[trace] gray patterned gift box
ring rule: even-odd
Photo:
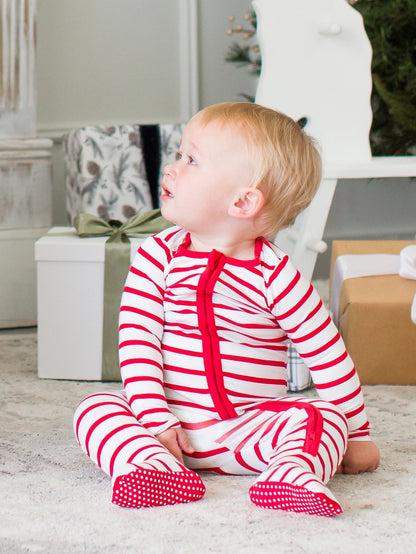
[[[88,126],[72,130],[64,138],[63,143],[65,166],[66,202],[68,221],[72,224],[74,217],[81,213],[90,213],[106,220],[113,219],[124,221],[135,214],[158,207],[159,189],[164,166],[175,159],[175,154],[179,146],[184,124],[146,125],[132,124],[115,126]]]

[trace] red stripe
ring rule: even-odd
[[[249,418],[245,419],[239,424],[235,426],[226,433],[217,439],[216,442],[220,443],[226,440],[237,431],[242,428],[246,426],[250,422],[254,420],[258,417],[259,412],[255,410],[255,412],[251,414]],[[263,422],[258,424],[250,430],[250,431],[243,441],[240,442],[234,450],[237,451],[241,450],[244,445],[264,426]]]
[[[148,381],[150,382],[154,382],[162,386],[163,386],[163,379],[159,379],[155,377],[147,376],[135,376],[133,377],[127,378],[123,380],[123,384],[126,389],[128,385],[129,385],[133,383]]]
[[[90,406],[83,411],[80,415],[77,420],[75,432],[76,436],[79,442],[79,427],[82,420],[87,414],[97,408],[102,406],[113,405],[123,409],[124,408],[126,414],[130,413],[127,408],[121,399],[115,395],[102,393],[96,393],[98,394],[90,395],[85,401],[91,398],[98,397],[107,396],[118,399],[120,401],[116,402],[100,402],[96,404]]]
[[[364,405],[362,405],[356,409],[355,410],[346,412],[346,414],[345,414],[347,418],[351,418],[362,412],[364,409]]]
[[[186,401],[182,401],[170,399],[168,399],[168,404],[171,405],[183,407],[188,407],[196,410],[200,410],[212,412],[216,413],[216,409],[215,407],[203,406],[203,405],[192,402]]]
[[[152,400],[166,401],[164,400],[166,400],[164,395],[148,393],[149,394],[139,394],[141,395],[136,394],[131,396],[130,399],[130,404],[131,404],[136,401],[153,399]]]
[[[225,372],[222,374],[226,377],[239,381],[244,381],[256,383],[261,384],[268,384],[277,385],[286,384],[286,380],[278,379],[265,378],[254,376],[248,376],[240,375],[233,373]]]
[[[286,367],[286,363],[282,361],[272,359],[265,359],[265,360],[258,358],[252,358],[247,356],[243,356],[229,355],[223,354],[222,357],[224,359],[238,362],[247,363],[251,365],[274,367]]]
[[[164,269],[162,262],[161,262],[153,256],[146,250],[144,248],[140,247],[139,249],[139,253],[143,256],[143,258],[150,262],[152,266],[156,267],[159,271],[163,273]]]
[[[304,295],[291,309],[286,312],[279,315],[277,319],[280,321],[284,319],[286,319],[291,316],[299,310],[306,302],[311,295],[314,289],[313,288],[311,284],[307,291]]]
[[[270,307],[272,311],[275,306],[275,305],[282,301],[295,287],[299,281],[300,279],[300,274],[298,271],[295,276],[289,284],[282,292],[281,294],[277,296],[273,302]]]
[[[311,371],[318,370],[327,369],[332,367],[335,366],[340,363],[348,357],[348,355],[347,351],[344,351],[343,354],[331,361],[324,364],[314,365],[313,367],[309,367]],[[315,384],[316,388],[324,386],[322,385],[316,385]]]
[[[142,417],[155,414],[170,414],[171,416],[171,412],[166,408],[160,407],[156,407],[158,408],[155,408],[144,410],[141,412]]]
[[[326,351],[340,340],[340,336],[338,332],[337,333],[330,341],[329,341],[319,348],[313,351],[306,353],[302,352],[302,357],[312,357],[322,353]]]
[[[150,293],[148,293],[141,289],[136,289],[131,287],[125,286],[124,288],[124,292],[129,293],[140,296],[142,298],[147,298],[160,305],[162,305],[162,299],[158,296],[156,296]]]
[[[137,268],[131,265],[130,272],[131,273],[147,281],[158,290],[161,295],[163,294],[163,289],[153,280],[145,273]]]
[[[133,339],[131,340],[126,340],[122,342],[120,342],[119,347],[119,348],[123,348],[129,346],[143,346],[151,348],[157,351],[158,352],[160,352],[160,347],[159,347],[152,343],[148,341],[142,340],[137,340]]]
[[[303,342],[315,337],[315,336],[319,334],[331,323],[331,319],[329,315],[328,314],[328,318],[319,326],[313,331],[299,338],[293,339],[292,340],[293,343],[296,344]]]
[[[242,292],[241,288],[237,288],[237,286],[234,286],[229,282],[219,279],[218,281],[227,288],[232,291],[238,295],[238,297],[242,298],[247,301],[251,305],[256,305],[259,309],[263,307],[255,302],[254,303],[253,297],[246,294]],[[233,280],[239,282],[247,288],[253,293],[255,293],[257,297],[260,293],[254,286],[250,287],[249,282],[243,281],[239,279],[233,274]],[[224,273],[228,273],[225,270]]]
[[[205,372],[200,370],[195,370],[187,368],[181,367],[165,364],[164,367],[164,372],[169,371],[175,373],[181,373],[189,375],[205,376]]]
[[[181,385],[168,383],[165,383],[165,388],[172,390],[180,391],[189,392],[197,394],[208,394],[208,391],[209,392],[207,388],[203,388],[189,387]]]
[[[285,329],[288,335],[289,334],[290,335],[294,333],[303,325],[307,322],[309,321],[319,312],[323,305],[322,301],[320,300],[313,310],[307,315],[301,323],[294,327],[290,329]]]
[[[271,285],[282,272],[287,265],[289,261],[289,260],[288,256],[284,256],[283,258],[271,275],[266,287],[270,287]]]
[[[368,437],[369,435],[369,430],[367,431],[359,432],[353,431],[355,432],[351,432],[350,436],[353,437]]]
[[[254,467],[249,465],[243,458],[240,451],[235,453],[235,458],[238,463],[243,467],[253,472],[258,473],[258,468],[254,468]]]
[[[264,459],[261,453],[259,443],[256,443],[254,447],[254,450],[260,462],[264,463],[266,466],[268,462]]]
[[[172,352],[177,354],[196,357],[196,358],[200,358],[201,354],[200,352],[194,351],[186,350],[185,351],[183,347],[174,347],[170,345],[164,345],[164,350],[168,352]]]
[[[87,455],[90,457],[89,444],[92,435],[96,428],[102,423],[116,416],[124,415],[122,416],[131,415],[128,411],[124,409],[122,412],[115,412],[108,414],[105,415],[95,421],[93,425],[92,424],[88,431],[85,440],[85,447]]]
[[[156,235],[152,237],[154,238],[153,239],[156,243],[163,251],[165,255],[168,262],[172,261],[171,260],[171,252],[169,247],[167,243],[173,236],[179,232],[179,229],[176,229],[174,233],[167,235],[162,239],[161,237]]]
[[[164,320],[147,311],[136,308],[129,306],[124,305],[120,307],[120,312],[128,312],[143,316],[148,319],[151,319],[163,326]]]
[[[119,426],[115,428],[109,433],[103,437],[97,450],[97,464],[100,468],[102,467],[101,462],[101,457],[102,451],[105,445],[109,440],[120,432],[128,428],[135,428],[137,433],[137,422],[133,422]]]
[[[181,422],[181,427],[188,430],[197,430],[204,429],[217,424],[219,420],[217,419],[210,419],[212,420],[208,420],[197,423],[187,422]]]
[[[331,401],[334,405],[340,405],[351,400],[355,397],[359,395],[361,392],[361,387],[358,387],[356,390],[345,396]]]
[[[227,452],[229,451],[229,449],[225,447],[220,448],[206,451],[193,452],[192,454],[187,454],[187,456],[196,459],[201,459],[206,458]]]
[[[125,367],[129,365],[136,364],[144,364],[157,367],[160,370],[162,370],[161,366],[157,361],[150,358],[130,358],[125,360],[120,363],[120,368]]]
[[[129,323],[124,323],[119,326],[119,332],[120,330],[129,329],[137,329],[135,330],[145,331],[147,334],[148,332],[148,328],[142,325],[134,323],[128,322]]]
[[[345,375],[338,379],[329,382],[317,384],[315,382],[315,388],[319,390],[335,387],[344,383],[351,379],[355,376],[356,372],[355,368],[354,367],[351,372],[346,375]]]

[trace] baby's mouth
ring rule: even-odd
[[[173,197],[173,195],[166,186],[162,185],[162,187],[163,195],[169,197]]]

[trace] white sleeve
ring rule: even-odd
[[[161,344],[164,326],[164,316],[163,299],[165,287],[164,269],[167,262],[167,244],[157,235],[143,242],[135,257],[127,278],[122,296],[119,321],[119,354],[121,375],[129,403],[138,420],[155,435],[169,428],[180,425],[178,420],[168,408],[163,383],[163,359]]]
[[[277,266],[270,284],[273,311],[281,327],[292,341],[311,373],[317,393],[322,399],[337,405],[347,418],[350,438],[356,439],[368,437],[369,431],[369,423],[367,419],[360,382],[352,360],[337,329],[314,287],[294,268],[286,255]]]

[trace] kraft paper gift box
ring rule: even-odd
[[[384,274],[347,278],[342,283],[339,299],[331,295],[331,306],[342,337],[355,364],[362,384],[416,384],[416,325],[411,318],[411,308],[416,292],[416,280],[403,278],[392,270],[392,274]],[[348,272],[348,265],[353,263],[349,255],[364,255],[371,267],[375,258],[370,256],[382,254],[392,255],[390,262],[408,245],[416,245],[416,241],[334,241],[332,247],[331,274],[331,291],[337,288],[334,281],[334,268],[336,260],[342,255],[343,273]]]
[[[106,236],[87,238],[79,238],[71,227],[55,227],[35,243],[35,256],[37,264],[38,342],[38,376],[43,378],[79,380],[102,380],[103,321],[104,307],[104,269]],[[130,238],[130,259],[132,260],[142,240]],[[113,331],[117,337],[117,327]]]

